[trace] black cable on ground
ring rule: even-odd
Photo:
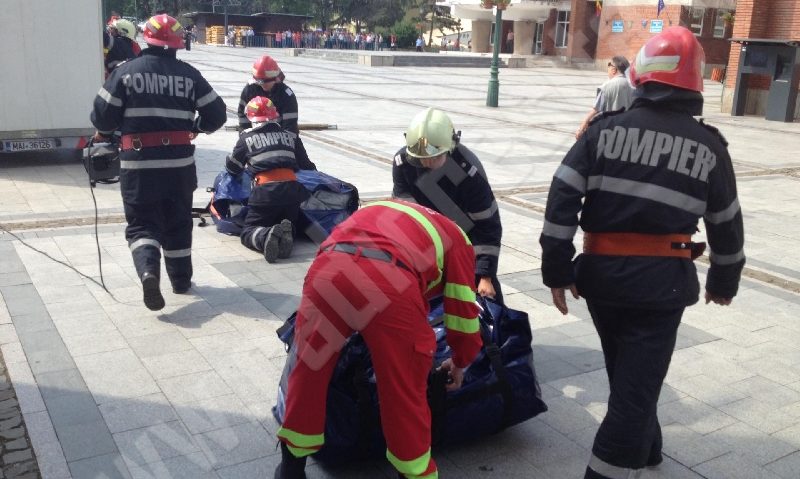
[[[114,296],[105,285],[102,269],[102,256],[99,241],[99,216],[96,198],[94,194],[94,188],[90,186],[90,189],[94,207],[95,214],[94,231],[96,243],[100,278],[100,282],[80,271],[73,266],[65,262],[55,258],[47,253],[31,245],[18,235],[7,229],[0,224],[0,230],[8,234],[25,246],[55,262],[60,264],[74,271],[82,277],[87,279],[99,286],[115,301],[121,304],[125,304]]]

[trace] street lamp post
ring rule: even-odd
[[[502,9],[495,6],[496,11],[495,20],[494,37],[493,54],[490,72],[490,77],[486,102],[486,106],[493,107],[498,107],[499,89],[499,57],[502,26]]]

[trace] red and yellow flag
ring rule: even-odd
[[[600,16],[601,15],[602,7],[602,0],[595,0],[595,10],[596,16]]]

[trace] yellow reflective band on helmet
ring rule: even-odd
[[[431,459],[431,454],[430,449],[421,456],[413,460],[405,461],[399,459],[387,449],[386,456],[390,463],[401,473],[410,478],[438,478],[438,472],[434,470],[434,473],[423,476],[419,476],[427,469]]]
[[[173,32],[175,32],[183,27],[182,26],[179,22],[176,21],[176,22],[171,29],[172,29]]]
[[[470,303],[475,302],[475,293],[470,286],[453,283],[445,283],[444,296],[450,298]]]
[[[311,450],[303,455],[311,454],[324,444],[324,434],[308,435],[293,431],[284,427],[280,427],[276,435],[280,438],[285,439],[291,443],[286,445],[291,448],[289,449],[295,448],[291,451],[297,455],[296,450],[303,451]]]
[[[156,17],[152,17],[149,19],[149,23],[151,23],[156,29],[160,29],[161,27],[160,23],[154,18]]]
[[[364,208],[374,206],[382,206],[394,209],[407,214],[417,221],[424,228],[431,238],[434,245],[436,256],[436,262],[438,270],[438,275],[436,279],[429,284],[427,289],[430,290],[441,282],[444,268],[444,251],[442,240],[434,225],[423,215],[411,207],[397,203],[388,201],[378,201],[364,206]]]
[[[471,319],[449,314],[444,314],[444,324],[447,329],[461,332],[467,334],[471,334],[477,332],[479,329],[479,323],[476,317]]]

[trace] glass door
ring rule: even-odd
[[[542,54],[542,44],[544,27],[544,23],[538,22],[537,21],[535,33],[534,49],[533,54]]]

